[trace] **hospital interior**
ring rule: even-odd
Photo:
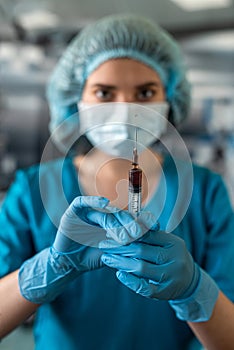
[[[191,87],[192,101],[189,119],[179,129],[192,160],[199,165],[206,166],[223,175],[234,207],[234,0],[147,0],[143,1],[127,0],[97,0],[76,1],[46,0],[42,1],[28,0],[0,0],[0,204],[4,199],[5,195],[11,184],[18,169],[28,167],[41,161],[46,146],[47,152],[43,160],[49,160],[60,156],[61,152],[51,140],[48,127],[49,119],[49,110],[45,94],[47,79],[66,46],[74,36],[86,25],[106,15],[129,12],[148,16],[167,30],[179,42],[184,55]],[[0,350],[30,350],[34,348],[32,332],[33,316],[1,341]]]

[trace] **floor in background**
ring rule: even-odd
[[[20,350],[18,349],[27,350],[33,350],[34,348],[34,344],[32,332],[32,328],[29,326],[23,326],[19,327],[3,339],[0,343],[0,350]]]

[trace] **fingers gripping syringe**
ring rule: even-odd
[[[129,171],[129,177],[128,198],[128,211],[136,217],[139,213],[141,209],[142,193],[142,171],[139,167],[138,161],[137,144],[137,128],[136,130],[136,143],[133,152],[132,167]]]

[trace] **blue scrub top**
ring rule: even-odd
[[[177,319],[173,310],[167,302],[148,299],[136,294],[121,284],[115,276],[115,271],[107,267],[84,273],[67,286],[67,290],[53,302],[41,305],[37,312],[34,328],[36,350],[90,350],[94,349],[111,350],[143,350],[147,349],[168,350],[180,350],[187,349],[193,335],[186,323]],[[53,243],[60,218],[69,203],[81,193],[72,159],[68,158],[53,161],[18,171],[15,181],[9,190],[0,212],[0,275],[3,276],[19,268],[24,261]],[[234,301],[234,216],[223,181],[219,175],[201,167],[192,165],[194,179],[192,197],[188,208],[182,220],[172,232],[183,238],[195,261],[215,279],[221,289],[230,299]],[[180,199],[177,213],[172,214],[173,208],[178,197],[177,188],[178,183],[177,170],[171,157],[167,156],[163,164],[164,182],[167,192],[160,193],[161,186],[146,208],[158,214],[162,231],[168,229],[168,223],[179,217],[184,210],[183,206],[187,199],[189,179],[185,171],[183,179],[183,195]]]

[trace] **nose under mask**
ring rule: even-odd
[[[114,156],[120,156],[129,159],[131,156],[132,148],[136,142],[136,128],[137,130],[137,142],[138,152],[141,152],[161,137],[166,132],[168,120],[168,114],[169,106],[167,102],[157,103],[150,103],[140,104],[121,102],[114,102],[99,104],[91,104],[80,102],[78,105],[80,127],[80,134],[85,134],[94,147],[96,147],[104,152]]]

